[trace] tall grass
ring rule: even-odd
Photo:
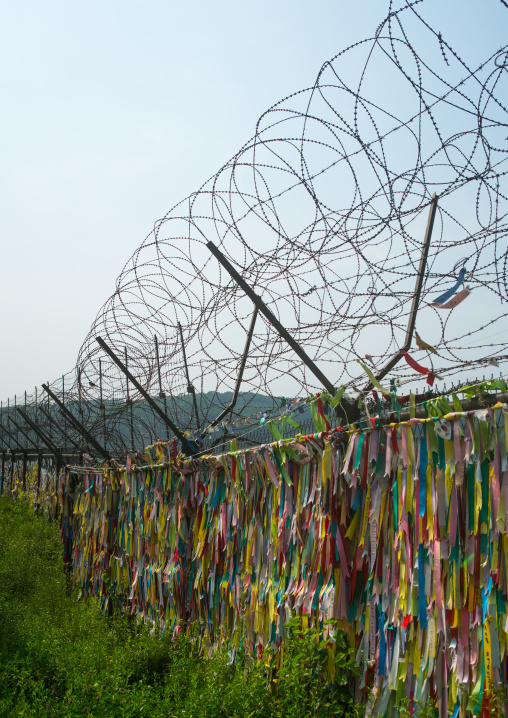
[[[165,718],[260,717],[266,718],[359,715],[361,708],[352,704],[347,684],[357,669],[340,633],[335,658],[337,670],[334,685],[328,686],[326,678],[329,656],[317,634],[299,631],[296,622],[290,629],[283,662],[276,671],[269,656],[260,661],[241,653],[233,666],[226,647],[221,647],[213,658],[206,659],[199,655],[197,644],[187,636],[151,635],[150,629],[118,612],[112,617],[105,616],[94,601],[79,602],[71,591],[62,567],[59,527],[32,513],[24,501],[11,502],[0,498],[0,716],[115,716]]]

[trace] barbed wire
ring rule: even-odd
[[[363,382],[362,369],[355,360],[367,355],[376,369],[403,346],[433,193],[438,200],[416,326],[438,355],[414,345],[409,352],[419,362],[439,364],[439,372],[458,374],[474,365],[508,352],[505,324],[508,293],[507,156],[508,113],[503,101],[507,94],[508,48],[497,49],[473,67],[423,18],[424,0],[390,2],[388,15],[372,36],[350,46],[322,65],[313,86],[287,96],[260,116],[251,139],[200,189],[173,207],[160,221],[122,269],[114,292],[99,312],[81,348],[74,373],[59,390],[92,433],[117,452],[166,438],[167,429],[95,341],[100,335],[178,427],[202,429],[229,405],[238,377],[253,306],[250,299],[210,253],[206,242],[212,241],[337,388]],[[323,388],[266,318],[259,314],[245,362],[240,394],[230,416],[249,415],[286,397],[307,396]],[[428,304],[459,281],[462,268],[471,294],[452,311]],[[405,384],[422,378],[403,361],[390,373]]]

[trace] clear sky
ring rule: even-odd
[[[347,3],[336,0],[258,0],[255,4],[223,0],[215,2],[171,3],[166,0],[86,2],[18,0],[3,5],[0,27],[1,156],[0,191],[0,333],[0,393],[3,399],[52,379],[73,368],[78,350],[96,314],[113,290],[119,271],[159,217],[218,170],[252,134],[258,115],[282,97],[312,84],[322,63],[351,43],[372,35],[389,8],[385,0],[359,0]],[[499,0],[424,0],[418,9],[471,63],[504,44],[508,35],[508,11]]]

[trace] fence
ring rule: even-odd
[[[437,699],[441,716],[486,708],[494,687],[507,684],[508,482],[508,412],[505,380],[477,381],[463,404],[444,387],[401,397],[401,390],[426,376],[430,386],[437,376],[470,376],[477,367],[506,362],[503,303],[506,292],[506,159],[496,134],[506,127],[506,107],[495,97],[506,77],[506,47],[472,71],[446,41],[407,3],[391,12],[368,43],[358,43],[323,66],[313,88],[291,96],[262,116],[253,139],[196,194],[167,214],[129,262],[80,351],[76,369],[43,389],[0,405],[1,493],[15,497],[25,492],[50,518],[60,517],[65,561],[82,598],[95,597],[106,606],[116,596],[133,614],[169,629],[192,621],[205,648],[223,640],[259,651],[280,648],[285,622],[293,615],[322,626],[332,654],[335,626],[347,629],[364,670],[357,692],[372,688],[367,711],[379,716],[391,712],[396,696],[420,702]],[[333,417],[316,393],[325,387],[331,403],[337,382],[347,391],[337,407],[342,429],[322,433]],[[357,89],[377,86],[368,73],[385,61],[387,97],[365,98]],[[282,423],[303,396],[310,399],[298,421],[303,437],[288,438],[298,427]],[[415,331],[417,314],[437,339],[429,346]],[[389,375],[388,403],[369,390]],[[466,276],[482,311],[467,310]],[[280,440],[268,447],[274,433],[267,416],[279,426]],[[294,400],[278,396],[280,385],[288,386]],[[365,385],[366,360],[376,371]],[[360,72],[347,85],[342,72]],[[341,62],[361,52],[363,61]],[[401,102],[400,83],[410,92]]]
[[[144,398],[133,398],[127,393],[125,385],[111,400],[83,398],[73,373],[46,385],[51,393],[36,390],[30,395],[25,392],[21,403],[18,396],[0,407],[0,441],[2,461],[26,462],[40,459],[52,460],[57,468],[69,464],[81,464],[83,454],[105,459],[114,458],[123,464],[127,452],[143,453],[144,447],[160,440],[173,440],[175,436],[151,405]],[[312,417],[313,396],[297,402],[258,395],[244,395],[240,392],[235,410],[228,411],[211,433],[204,433],[195,444],[195,453],[206,452],[223,453],[234,440],[238,449],[269,443],[274,439],[269,427],[270,421],[275,422],[283,437],[288,438],[297,433],[307,434],[321,430]],[[364,420],[370,415],[383,417],[391,413],[395,420],[409,407],[410,394],[401,397],[400,390],[393,387],[390,397],[374,396],[369,392],[345,395],[339,407],[334,410],[324,401],[324,411],[328,416],[331,425]],[[413,399],[417,406],[461,391],[465,384],[460,382],[449,387],[427,387],[415,392]],[[474,396],[480,396],[493,390],[506,391],[507,386],[503,378],[497,379],[491,373],[491,379],[479,378],[467,382]],[[222,395],[221,403],[210,404],[207,420],[213,422],[231,402],[232,393]],[[161,397],[154,396],[150,399],[163,413],[168,409]],[[198,433],[199,427],[191,423],[183,432],[193,437]],[[287,416],[292,416],[297,426],[287,422]],[[189,396],[185,399],[190,407],[192,400]],[[482,404],[478,399],[475,408]]]
[[[385,19],[366,39],[343,50],[321,67],[313,86],[292,94],[261,115],[252,138],[202,187],[167,213],[129,260],[80,349],[75,369],[56,381],[0,405],[0,443],[6,451],[48,452],[62,464],[82,453],[123,460],[127,451],[138,451],[160,439],[176,438],[192,453],[188,440],[207,450],[228,440],[264,442],[266,431],[251,438],[230,425],[281,408],[283,396],[307,397],[325,389],[331,394],[342,385],[356,398],[372,386],[357,360],[368,363],[380,381],[388,377],[415,391],[416,381],[469,378],[482,367],[507,362],[505,331],[507,226],[506,153],[499,139],[508,124],[502,87],[508,78],[507,48],[484,47],[481,64],[466,61],[424,17],[423,1],[392,3]],[[229,435],[205,434],[206,429],[221,415]]]
[[[71,564],[73,581],[82,598],[97,597],[105,607],[117,595],[130,613],[169,629],[192,622],[205,648],[227,639],[233,650],[241,644],[256,652],[280,647],[285,623],[292,615],[322,626],[332,653],[335,627],[347,630],[364,670],[357,691],[372,688],[368,711],[376,715],[390,714],[396,698],[406,697],[423,704],[430,698],[437,700],[442,715],[485,708],[494,688],[507,683],[508,533],[508,405],[497,403],[494,407],[384,425],[378,420],[367,428],[316,435],[247,450],[189,460],[174,455],[172,441],[146,448],[147,465],[129,461],[126,466],[70,467],[48,483],[44,500],[34,487],[34,501],[48,504],[48,513],[60,512],[65,561]]]

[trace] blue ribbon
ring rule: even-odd
[[[463,283],[467,271],[465,267],[462,267],[459,273],[458,280],[456,284],[433,301],[435,303],[441,304],[445,303],[448,299],[452,297]]]

